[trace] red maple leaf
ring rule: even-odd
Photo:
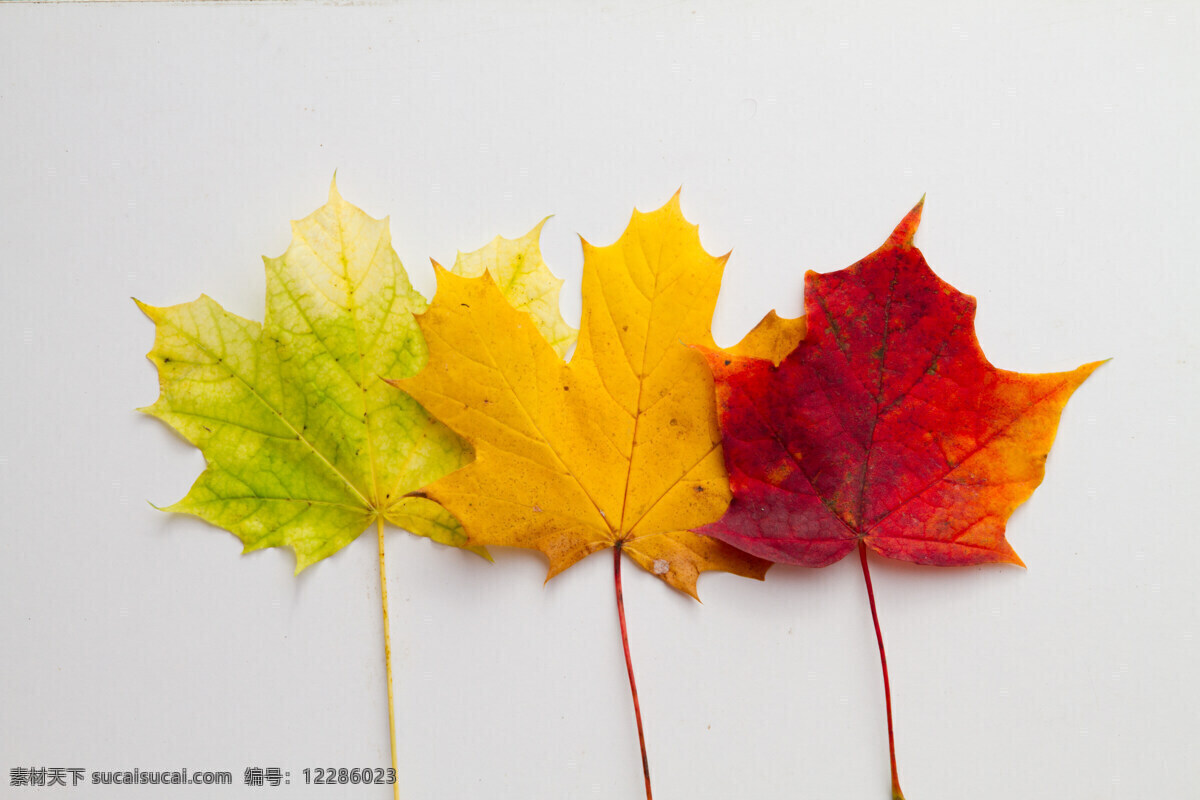
[[[1064,373],[1024,374],[997,369],[986,360],[973,330],[976,301],[936,277],[912,242],[922,213],[922,199],[878,250],[846,269],[824,275],[808,272],[805,280],[806,336],[779,364],[718,350],[705,351],[715,378],[723,446],[734,499],[722,519],[697,530],[769,561],[817,567],[829,565],[858,548],[869,595],[882,659],[883,649],[867,564],[867,548],[888,557],[929,565],[956,566],[991,562],[1022,563],[1004,537],[1005,521],[1042,481],[1046,459],[1066,400],[1102,361]],[[896,775],[890,701],[884,660],[894,798],[902,798]]]

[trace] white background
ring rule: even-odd
[[[231,534],[150,508],[184,495],[203,459],[159,422],[133,412],[158,394],[148,351],[154,331],[129,298],[166,306],[208,293],[234,312],[262,319],[264,254],[279,255],[289,242],[288,222],[322,205],[335,168],[343,195],[375,216],[389,215],[397,250],[421,291],[433,291],[429,256],[445,262],[499,234],[517,237],[550,212],[543,239],[547,262],[567,280],[562,310],[578,322],[581,256],[576,232],[601,245],[618,237],[633,207],[655,209],[683,185],[682,206],[711,252],[733,251],[713,329],[729,345],[770,308],[798,316],[804,270],[838,270],[877,247],[922,193],[929,193],[918,244],[941,277],[979,298],[978,335],[993,363],[1026,372],[1053,371],[1112,356],[1067,405],[1044,485],[1012,518],[1008,536],[1030,568],[924,569],[875,559],[874,577],[890,659],[902,783],[911,799],[1187,798],[1200,782],[1197,640],[1197,221],[1200,210],[1200,17],[1192,3],[1051,2],[878,4],[544,2],[526,3],[20,5],[0,6],[0,335],[4,389],[0,431],[0,796],[39,794],[7,786],[13,766],[231,770],[234,789],[56,789],[66,797],[390,797],[387,788],[298,787],[305,766],[386,766],[389,758],[375,543],[371,534],[295,579],[288,551],[242,555]],[[498,549],[495,565],[394,530],[388,537],[402,798],[640,798],[640,764],[614,610],[610,558],[598,554],[543,586],[544,562],[534,553]],[[657,798],[886,798],[888,770],[879,665],[859,566],[850,558],[823,571],[776,567],[764,584],[719,574],[701,578],[702,606],[629,568],[625,598]],[[290,769],[290,788],[241,788],[247,765]]]

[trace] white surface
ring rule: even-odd
[[[892,673],[902,783],[911,799],[1185,798],[1200,784],[1197,689],[1197,286],[1199,19],[1194,4],[1080,2],[999,4],[925,3],[922,11],[813,4],[547,3],[520,4],[274,5],[6,5],[0,8],[0,142],[3,413],[0,417],[0,759],[5,797],[39,794],[7,786],[12,766],[231,770],[233,789],[60,789],[64,797],[390,797],[387,788],[297,786],[305,766],[386,766],[389,755],[373,535],[295,578],[284,550],[244,556],[231,534],[149,508],[184,495],[203,460],[160,423],[132,412],[156,398],[151,326],[128,297],[169,305],[206,292],[237,313],[262,319],[262,254],[279,255],[289,241],[288,223],[322,204],[335,167],[346,199],[391,220],[396,246],[419,288],[433,289],[428,257],[443,259],[556,214],[543,233],[547,261],[567,280],[562,308],[579,319],[579,233],[598,244],[617,238],[633,206],[654,209],[683,184],[682,204],[713,253],[733,249],[714,332],[730,344],[770,308],[799,314],[803,271],[839,269],[875,248],[922,193],[929,194],[918,243],[939,275],[979,299],[979,339],[995,364],[1034,373],[1113,356],[1068,404],[1042,489],[1012,518],[1009,537],[1030,567],[938,570],[875,562],[874,574]],[[544,563],[533,553],[498,550],[495,566],[394,530],[388,537],[403,798],[639,798],[641,777],[606,554],[588,559],[543,587]],[[626,571],[627,606],[657,798],[886,798],[888,767],[878,660],[859,568],[850,558],[823,571],[776,568],[764,585],[724,575],[701,578],[702,607],[634,568]],[[290,769],[287,789],[242,788],[247,765]]]

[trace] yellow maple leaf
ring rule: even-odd
[[[709,328],[726,260],[703,251],[696,226],[684,219],[677,196],[655,212],[635,212],[623,236],[613,245],[598,248],[584,241],[583,314],[576,353],[567,365],[526,314],[511,307],[491,277],[466,278],[438,269],[438,291],[429,309],[417,318],[430,350],[429,366],[416,376],[394,382],[475,447],[476,461],[426,486],[421,493],[443,505],[461,522],[470,544],[535,548],[550,558],[548,579],[591,553],[616,546],[645,569],[695,598],[698,573],[714,569],[762,579],[767,563],[690,530],[721,517],[731,498],[716,419],[712,376],[702,356],[688,345],[714,346]],[[780,358],[802,337],[803,323],[770,317],[739,346],[764,358]]]

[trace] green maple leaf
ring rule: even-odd
[[[203,452],[208,466],[184,498],[164,510],[192,514],[239,536],[247,552],[267,547],[290,547],[296,554],[297,572],[347,545],[373,523],[386,521],[444,544],[462,546],[466,539],[457,521],[433,501],[404,496],[471,461],[472,449],[410,397],[381,380],[413,376],[425,366],[428,348],[412,316],[425,310],[428,302],[413,288],[390,242],[387,220],[375,220],[341,198],[333,184],[327,204],[293,226],[293,241],[281,258],[266,258],[266,313],[263,325],[230,313],[205,295],[187,304],[159,308],[137,303],[156,324],[156,340],[148,356],[158,367],[161,395],[145,412],[164,421]],[[537,246],[541,224],[520,240],[497,239],[483,249],[459,257],[458,271],[471,274],[490,271],[515,307],[528,311],[546,336],[566,350],[576,335],[558,315],[558,280],[546,269]]]

